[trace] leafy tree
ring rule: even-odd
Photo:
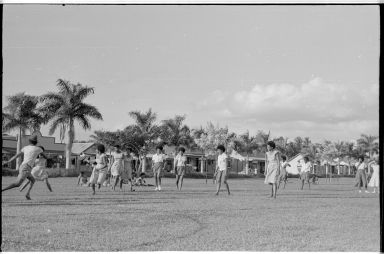
[[[21,143],[22,135],[23,137],[28,129],[31,134],[40,129],[41,125],[47,122],[47,118],[38,110],[38,97],[36,96],[27,95],[24,93],[19,93],[12,96],[7,96],[8,105],[3,109],[2,116],[2,131],[5,132],[16,130],[18,131],[17,138],[17,153],[21,152]],[[18,169],[21,162],[19,157],[16,162],[16,169]]]
[[[49,133],[51,135],[60,127],[60,139],[63,140],[67,132],[68,141],[66,147],[66,168],[70,168],[70,162],[73,142],[75,138],[75,125],[76,120],[84,130],[91,129],[90,119],[102,120],[103,119],[101,114],[95,106],[83,102],[88,96],[94,93],[94,89],[92,87],[84,86],[80,83],[76,84],[70,82],[62,79],[58,79],[57,84],[58,92],[49,92],[41,96],[40,100],[43,104],[40,109],[49,119],[51,123]]]
[[[378,136],[369,135],[365,134],[361,134],[361,136],[357,141],[358,145],[361,147],[364,152],[368,153],[370,158],[372,158],[373,154],[378,152],[379,149]]]

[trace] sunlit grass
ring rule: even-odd
[[[150,251],[169,250],[241,250],[264,251],[379,251],[380,232],[379,213],[379,196],[375,194],[357,193],[353,188],[353,179],[340,179],[339,182],[326,183],[322,180],[309,191],[306,185],[304,191],[299,191],[297,179],[290,179],[285,190],[279,190],[277,200],[269,199],[270,187],[263,184],[263,179],[230,179],[231,197],[223,190],[218,197],[214,196],[215,188],[210,179],[206,185],[204,179],[186,179],[182,191],[177,191],[173,179],[163,179],[163,191],[155,192],[152,187],[137,187],[135,192],[129,192],[128,185],[124,192],[113,192],[105,187],[93,197],[90,188],[76,186],[77,178],[55,178],[50,180],[55,191],[51,194],[43,183],[38,182],[32,192],[32,201],[27,201],[17,189],[2,193],[2,251]],[[2,177],[3,186],[16,178]],[[147,179],[147,183],[152,183],[154,179]]]

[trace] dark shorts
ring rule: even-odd
[[[31,177],[34,181],[34,179],[31,173],[32,167],[27,164],[21,164],[19,169],[18,180],[22,180],[23,181],[28,178],[29,179],[31,179]]]
[[[185,166],[177,166],[175,174],[180,176],[184,176],[185,172]]]
[[[364,170],[358,170],[356,174],[356,186],[359,187],[365,187],[366,189],[367,185],[367,181],[366,174]]]
[[[305,172],[305,173],[300,174],[300,180],[303,181],[309,181],[309,172]]]
[[[162,170],[164,166],[164,163],[162,162],[158,162],[160,163],[155,163],[153,169],[154,176],[156,176],[161,177],[162,175]]]
[[[216,176],[216,180],[217,182],[221,181],[223,182],[227,180],[227,170],[223,170],[223,171],[218,170]]]

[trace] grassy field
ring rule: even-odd
[[[135,192],[123,191],[112,192],[109,188],[102,188],[95,197],[91,195],[91,189],[86,187],[76,187],[76,178],[55,178],[50,180],[54,190],[51,194],[42,182],[37,183],[31,194],[32,200],[28,202],[17,189],[2,193],[2,251],[192,251],[246,250],[253,251],[373,251],[378,252],[380,248],[380,214],[378,194],[357,193],[353,188],[353,179],[341,178],[339,182],[325,183],[323,179],[309,191],[306,185],[304,191],[299,191],[297,179],[290,179],[285,190],[279,190],[277,200],[269,198],[270,187],[263,184],[263,179],[230,179],[231,197],[223,189],[219,196],[214,196],[215,188],[210,180],[207,185],[203,179],[185,179],[183,191],[177,191],[173,179],[163,179],[163,191],[155,192],[153,187],[137,187]],[[16,178],[2,177],[3,186]],[[146,181],[153,184],[153,178]]]

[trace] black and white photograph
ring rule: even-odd
[[[380,5],[294,4],[110,4],[65,4],[57,3],[2,4],[2,151],[1,250],[5,252],[76,252],[219,251],[286,252],[381,252],[380,184],[383,155],[379,138]]]

